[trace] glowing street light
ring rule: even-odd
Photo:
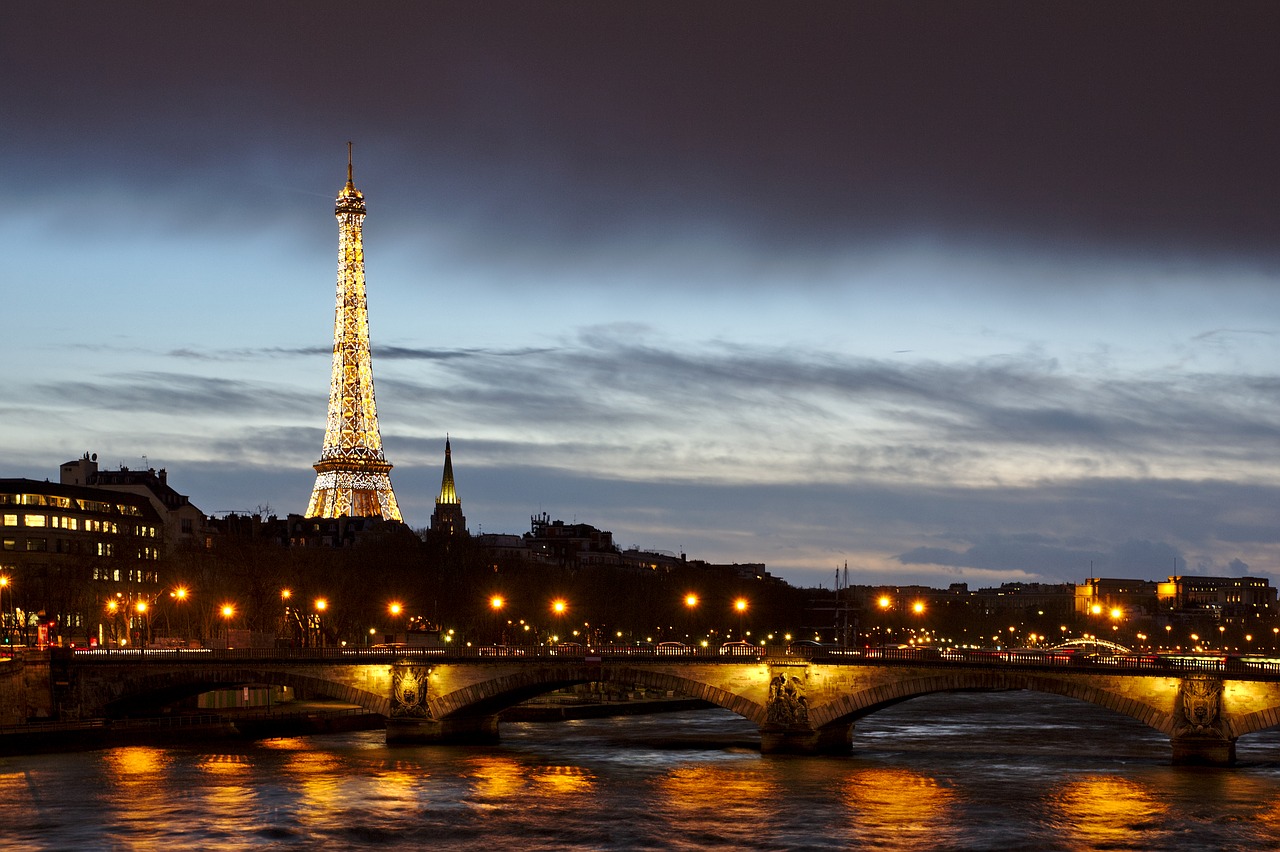
[[[493,595],[489,601],[490,608],[495,612],[502,610],[505,605],[505,599],[500,595]]]
[[[567,609],[567,602],[562,599],[557,599],[552,602],[551,607],[552,611],[557,615],[561,615],[565,613]]]
[[[229,648],[229,630],[230,624],[236,613],[235,605],[226,602],[220,609],[220,613],[224,620],[224,635]]]
[[[8,576],[0,576],[0,631],[3,631],[3,638],[8,639],[7,626],[7,621],[4,613],[3,604],[3,591],[9,585],[10,579]]]
[[[317,633],[316,646],[323,647],[324,641],[324,635],[322,619],[323,613],[328,609],[328,601],[324,598],[317,598],[314,603],[314,607],[316,611],[315,622]]]
[[[400,616],[403,610],[402,604],[394,601],[389,604],[388,609],[390,615],[394,617]]]

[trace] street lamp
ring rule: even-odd
[[[745,640],[745,631],[744,624],[745,614],[748,608],[748,601],[744,598],[739,598],[734,601],[734,608],[737,612],[739,616],[739,640]]]
[[[314,604],[316,612],[317,644],[319,647],[323,647],[325,638],[323,628],[323,613],[327,610],[328,604],[327,600],[323,598],[317,598]]]
[[[502,625],[503,624],[501,614],[506,602],[504,597],[499,594],[492,594],[488,602],[489,608],[494,620],[494,643],[501,645],[506,644],[507,640],[506,633]]]
[[[224,633],[225,643],[228,648],[230,647],[229,632],[229,626],[232,619],[234,618],[236,610],[234,605],[230,603],[225,603],[221,608],[220,612],[224,620]]]
[[[3,607],[3,591],[9,585],[10,579],[8,576],[0,576],[0,635],[0,641],[4,641],[7,644],[9,640],[9,634],[7,628],[7,622]]]
[[[885,617],[890,609],[892,604],[891,598],[886,595],[881,595],[876,602],[882,614],[881,621],[879,628],[881,643],[881,656],[883,657],[886,645],[886,636]]]
[[[694,620],[694,613],[699,603],[699,599],[697,594],[690,592],[685,595],[684,601],[687,617],[687,630],[686,637],[692,639],[692,635]]]
[[[149,638],[149,619],[147,619],[148,605],[144,600],[137,600],[135,603],[135,610],[137,614],[139,635],[139,646],[145,648]]]
[[[113,599],[107,601],[106,605],[106,609],[110,616],[111,628],[111,636],[118,646],[119,642],[116,619],[119,607],[118,602]]]

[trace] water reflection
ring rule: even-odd
[[[955,849],[1156,850],[1273,848],[1280,833],[1280,736],[1249,744],[1252,763],[1234,770],[1192,770],[1145,754],[1136,762],[1075,747],[1079,739],[1122,743],[1130,730],[1076,703],[1015,694],[943,696],[906,703],[859,723],[864,730],[887,732],[851,758],[766,757],[738,750],[746,724],[724,713],[594,721],[571,727],[525,726],[495,748],[386,747],[381,732],[166,749],[133,746],[79,754],[0,757],[0,849],[390,849],[653,850],[748,852],[785,849]],[[894,732],[926,729],[930,718],[942,717],[957,734],[930,748],[923,741],[901,749]],[[1038,726],[1007,726],[1011,708],[1018,718],[1041,718],[1063,737],[1045,737]],[[992,731],[1001,731],[999,759],[992,759]]]
[[[849,776],[843,785],[843,800],[850,813],[853,834],[870,846],[883,849],[894,848],[920,849],[937,846],[941,838],[951,834],[952,813],[957,797],[953,790],[940,784],[936,779],[905,769],[876,768],[858,771]]]
[[[777,775],[760,771],[759,760],[749,764],[736,763],[725,765],[694,764],[673,767],[666,775],[653,781],[653,792],[647,798],[653,811],[662,816],[674,837],[694,838],[705,848],[758,848],[759,839],[770,835],[773,830],[772,822],[776,816],[776,805],[787,793],[777,782]]]
[[[523,792],[526,780],[523,765],[510,757],[490,755],[482,755],[467,761],[468,774],[472,780],[475,796],[484,804],[492,806],[508,799],[514,799]]]
[[[1065,829],[1063,839],[1066,848],[1074,850],[1148,848],[1158,845],[1168,832],[1163,826],[1169,810],[1168,804],[1155,796],[1137,781],[1113,776],[1092,775],[1066,782],[1052,790],[1049,805],[1056,813],[1056,822]],[[1139,836],[1142,840],[1142,847],[1128,846]]]

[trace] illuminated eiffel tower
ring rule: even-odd
[[[402,518],[388,475],[393,466],[385,460],[377,419],[371,361],[362,239],[362,225],[366,212],[363,196],[352,182],[351,146],[348,142],[348,174],[346,184],[336,198],[335,214],[339,224],[339,251],[332,373],[326,433],[320,459],[314,466],[317,476],[305,517],[379,517],[400,522]]]

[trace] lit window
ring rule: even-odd
[[[17,514],[5,514],[3,517],[3,522],[5,526],[17,526],[18,524]]]
[[[47,516],[35,514],[26,514],[24,517],[24,524],[28,527],[46,527],[48,522]]]

